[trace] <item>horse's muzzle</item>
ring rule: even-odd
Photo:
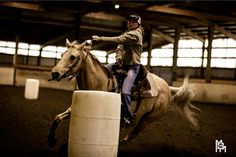
[[[52,80],[56,80],[59,81],[61,79],[60,74],[59,72],[54,72],[50,73],[52,74]]]

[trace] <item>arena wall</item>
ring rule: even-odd
[[[25,86],[26,80],[27,79],[38,79],[40,82],[40,87],[45,88],[49,88],[65,90],[70,91],[74,90],[76,87],[76,82],[74,77],[71,81],[64,79],[58,82],[59,81],[48,81],[51,77],[50,71],[43,70],[37,71],[39,70],[33,70],[17,69],[16,72],[16,80],[15,85],[18,86]],[[13,68],[9,68],[1,67],[0,70],[0,84],[5,85],[13,85],[13,80],[14,72]]]
[[[193,79],[190,79],[190,84],[195,87],[194,88],[196,92],[194,97],[193,100],[199,102],[215,103],[232,104],[236,104],[236,83],[234,80],[230,83],[229,83],[225,81],[219,82],[205,83],[204,80],[199,80],[197,81]],[[15,85],[18,86],[25,86],[26,79],[30,78],[31,79],[38,79],[40,82],[40,87],[45,88],[61,89],[62,90],[72,91],[77,88],[76,87],[76,81],[74,77],[71,81],[64,79],[59,82],[55,81],[48,81],[51,77],[50,71],[48,70],[36,70],[32,69],[28,70],[24,69],[19,69],[19,67],[16,71],[16,80]],[[13,85],[13,83],[14,69],[9,67],[1,67],[0,70],[0,84],[3,85]],[[173,86],[180,86],[184,80],[180,79],[179,80],[172,82]],[[163,76],[165,76],[164,73]]]
[[[236,96],[235,98],[236,92],[236,84],[234,83],[235,84],[229,83],[231,84],[217,83],[196,83],[196,81],[192,81],[192,84],[190,79],[190,84],[195,92],[195,96],[193,97],[193,101],[211,103],[232,104],[236,104]],[[179,81],[175,81],[174,83],[173,81],[173,86],[179,86],[183,83]]]
[[[14,75],[13,77],[14,73],[14,69],[13,68],[5,67],[0,67],[0,84],[3,85],[13,85],[13,81]]]

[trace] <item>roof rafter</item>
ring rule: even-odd
[[[183,26],[182,25],[181,31],[184,32],[192,37],[201,41],[201,42],[205,42],[204,38],[200,37],[198,34],[193,32],[189,29],[187,29]]]
[[[175,8],[163,6],[154,6],[147,9],[148,10],[158,12],[166,13],[171,14],[187,16],[199,19],[203,18],[206,19],[211,19],[220,20],[224,19],[226,21],[232,21],[236,22],[236,18],[234,17],[221,15],[217,15],[208,13],[201,13],[193,11],[182,9]]]
[[[157,34],[166,40],[172,43],[176,42],[174,41],[176,40],[172,37],[160,31],[155,28],[154,27],[152,34],[155,38],[156,33]]]
[[[236,18],[232,17],[219,15],[205,14],[192,11],[182,9],[172,8],[160,6],[154,6],[154,7],[147,9],[149,10],[153,10],[151,11],[166,13],[180,15],[188,16],[196,18],[204,22],[205,24],[210,25],[214,25],[216,30],[228,37],[233,39],[236,40],[236,35],[235,35],[229,31],[225,30],[226,29],[222,27],[213,22],[209,21],[208,18],[214,18],[227,20],[236,22]]]
[[[5,1],[7,2],[0,2],[0,6],[13,7],[13,8],[24,9],[30,10],[43,11],[43,7],[42,9],[41,6],[38,4],[23,3],[21,2],[22,3],[18,2],[9,2]]]

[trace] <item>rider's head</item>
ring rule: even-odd
[[[128,29],[134,29],[138,27],[140,24],[141,26],[141,17],[139,15],[135,14],[132,14],[127,17],[128,22],[127,25]]]

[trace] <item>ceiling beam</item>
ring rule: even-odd
[[[173,38],[170,36],[154,28],[152,34],[153,37],[156,37],[157,34],[166,40],[172,43],[176,42],[175,41],[174,38]]]
[[[89,29],[99,31],[108,32],[121,33],[123,32],[119,29],[115,29],[106,27],[107,28],[101,27],[100,27],[93,25],[95,26],[90,26],[82,24],[80,27],[82,29]]]
[[[216,31],[217,31],[225,35],[225,36],[233,39],[236,40],[236,35],[232,33],[229,31],[228,31],[222,27],[216,24],[212,23],[212,25],[216,26],[214,27]]]
[[[43,7],[42,9],[41,6],[38,4],[25,3],[19,2],[0,2],[0,6],[11,7],[21,9],[32,10],[39,11],[43,11]]]
[[[224,27],[220,26],[217,24],[213,22],[209,21],[206,19],[202,18],[202,22],[203,20],[207,25],[208,23],[208,27],[210,25],[214,26],[215,30],[225,35],[226,37],[231,38],[235,40],[236,40],[236,35],[231,32],[226,30]]]
[[[155,11],[144,10],[142,9],[129,7],[123,6],[125,7],[121,7],[118,9],[112,9],[111,6],[107,5],[107,6],[95,4],[93,3],[89,3],[86,5],[89,5],[89,9],[86,10],[83,15],[90,12],[104,12],[115,15],[116,14],[121,16],[124,17],[128,16],[129,14],[138,13],[139,13],[142,18],[143,21],[150,21],[154,23],[157,22],[161,21],[165,22],[169,21],[169,23],[172,21],[174,21],[178,23],[182,23],[195,24],[203,25],[204,24],[202,21],[195,19],[185,17],[181,18],[177,18],[172,16],[164,15],[162,15]],[[83,9],[83,6],[80,6],[80,8],[82,7]],[[125,21],[125,18],[124,19]]]
[[[41,45],[40,49],[41,50],[45,47],[49,45],[53,44],[57,42],[70,36],[71,35],[76,33],[76,30],[69,32],[64,34],[60,36],[45,42],[42,44],[41,43],[42,47]]]
[[[204,38],[203,38],[196,33],[192,31],[190,30],[192,29],[189,29],[182,25],[180,27],[177,23],[175,26],[177,27],[178,26],[181,28],[180,31],[185,33],[193,38],[197,39],[203,42],[205,42]]]
[[[166,13],[171,14],[186,16],[187,16],[199,19],[203,18],[205,19],[209,19],[213,20],[211,19],[217,20],[232,21],[236,22],[236,18],[234,17],[222,15],[218,15],[207,13],[202,13],[188,10],[176,8],[174,8],[163,6],[154,6],[147,9],[148,10],[158,12]]]
[[[204,22],[206,26],[207,25],[213,25],[215,26],[215,30],[225,35],[225,36],[233,39],[236,40],[236,35],[235,35],[229,31],[228,31],[223,27],[220,26],[215,23],[208,20],[206,19],[209,18],[215,18],[231,21],[236,21],[236,18],[225,16],[218,15],[206,14],[196,12],[182,9],[172,8],[165,7],[159,6],[154,6],[154,8],[150,10],[152,10],[152,11],[168,13],[172,14],[181,15],[187,16],[194,17]]]
[[[181,29],[182,32],[184,32],[190,36],[201,41],[201,42],[205,42],[204,38],[203,38],[196,33],[192,32],[191,29],[188,29],[184,28],[184,25]]]
[[[167,25],[174,28],[179,25],[179,21],[174,18],[172,17],[161,15],[151,11],[143,11],[140,13],[142,13],[144,21],[143,23],[147,23],[151,25],[155,25],[155,22],[154,24],[152,19],[152,21],[150,21],[151,18],[154,19],[158,19],[158,22],[161,21],[165,22],[166,24]],[[174,43],[174,38],[156,29],[155,29],[153,33],[154,38],[156,33],[157,34],[164,38],[166,40],[172,43]],[[199,36],[198,34],[193,32],[189,29],[183,28],[182,26],[182,31],[186,33],[192,37],[197,39],[203,42],[204,42],[204,39]],[[192,22],[197,22],[197,24],[206,25],[208,25],[204,22],[202,22],[197,20],[185,19],[181,19],[180,21],[183,22],[185,22],[189,20]],[[123,11],[121,8],[119,14],[122,14],[124,16],[123,14],[126,14],[127,16],[127,10],[130,10],[128,9],[124,9]],[[147,20],[145,19],[148,17],[150,18],[149,20]],[[108,10],[104,8],[103,8],[101,9],[105,9],[106,12]]]
[[[180,3],[182,4],[177,3],[179,7],[180,6],[186,8],[191,8],[193,7],[199,10],[201,10],[209,12],[217,13],[221,15],[228,16],[230,16],[235,17],[236,15],[234,15],[235,11],[235,5],[234,1],[227,1],[226,3],[222,4],[223,3],[219,1],[215,1],[214,3],[209,2],[192,1],[190,2],[186,2]],[[222,8],[223,6],[223,10]]]
[[[200,40],[201,42],[205,42],[204,38],[203,38],[196,33],[195,33],[192,31],[190,31],[192,30],[187,28],[183,25],[181,25],[181,31],[187,34],[193,38],[196,39]],[[161,25],[166,25],[166,26],[174,28],[180,25],[179,24],[177,21],[171,20],[169,20],[164,24]],[[144,21],[150,24],[151,26],[151,23],[154,23],[150,21],[151,22]],[[204,25],[206,25],[205,22]],[[170,39],[171,41],[173,40],[171,39]],[[160,23],[159,21],[158,23]]]

